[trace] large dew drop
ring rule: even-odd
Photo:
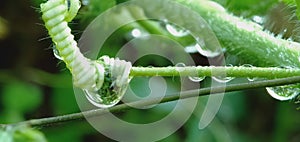
[[[94,90],[88,89],[84,89],[84,91],[89,102],[98,107],[102,108],[106,108],[111,107],[117,104],[122,98],[126,91],[128,86],[131,79],[129,76],[130,71],[131,67],[131,63],[130,62],[126,62],[122,60],[110,58],[106,56],[104,56],[99,59],[104,61],[104,65],[105,63],[106,68],[104,73],[102,72],[104,74],[104,78],[103,83],[99,89]],[[98,88],[96,84],[95,84],[93,88]]]
[[[102,108],[108,108],[113,106],[117,104],[121,99],[121,97],[115,96],[101,96],[101,94],[105,94],[100,91],[102,90],[94,91],[84,90],[84,91],[89,102],[93,104],[94,106]]]
[[[300,85],[300,84],[294,84],[292,85],[279,86],[273,87],[267,87],[266,89],[269,95],[270,95],[274,98],[281,101],[291,100],[292,99],[299,95],[300,91],[299,85]]]

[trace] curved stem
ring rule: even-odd
[[[101,115],[105,114],[109,112],[113,112],[113,113],[122,111],[134,108],[130,106],[137,106],[135,107],[146,106],[156,104],[159,99],[160,103],[175,101],[175,100],[201,96],[212,94],[221,93],[223,93],[225,88],[225,92],[239,91],[240,90],[251,89],[263,87],[270,87],[296,83],[300,82],[300,78],[299,76],[297,77],[293,77],[271,80],[257,81],[253,82],[238,84],[234,84],[226,86],[226,88],[222,87],[206,88],[198,90],[192,90],[184,92],[180,92],[180,96],[179,93],[171,95],[165,96],[162,100],[161,98],[144,100],[130,103],[130,105],[122,104],[106,109],[98,109],[86,111],[80,113],[76,113],[59,116],[46,118],[34,119],[17,123],[15,124],[6,124],[9,125],[20,125],[41,126],[47,126],[59,123],[77,120],[83,119],[86,117],[92,117]]]
[[[292,69],[274,68],[268,67],[270,68],[254,67],[242,67],[244,66],[236,67],[226,67],[204,66],[199,66],[195,67],[192,66],[188,67],[132,67],[130,75],[133,76],[200,76],[216,76],[227,77],[225,76],[232,77],[251,77],[249,78],[255,77],[272,79],[275,78],[280,78],[296,76],[300,76],[300,69]]]

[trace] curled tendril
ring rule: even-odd
[[[99,61],[93,61],[84,57],[82,53],[81,53],[73,36],[67,22],[70,22],[76,15],[80,7],[80,0],[50,0],[45,3],[41,4],[42,18],[48,31],[50,36],[55,44],[63,61],[65,62],[73,77],[73,82],[75,86],[85,90],[85,91],[89,93],[88,98],[94,105],[101,107],[108,107],[113,105],[117,103],[124,94],[130,80],[129,77],[129,72],[131,68],[131,63],[119,60],[120,59],[111,59],[106,56],[99,59]],[[95,105],[98,103],[104,103],[104,105]]]

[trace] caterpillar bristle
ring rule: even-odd
[[[39,39],[38,40],[39,42],[44,41],[52,38],[49,36]]]
[[[274,34],[275,37],[293,41],[298,42],[300,41],[300,22],[296,14],[296,6],[291,4],[288,4],[280,3],[270,10],[265,20],[264,25],[265,30],[267,30]]]

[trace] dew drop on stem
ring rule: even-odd
[[[253,21],[258,24],[261,25],[263,24],[264,20],[264,18],[260,16],[259,16],[256,15],[252,17],[252,21]]]
[[[204,80],[205,78],[205,76],[201,77],[195,77],[189,76],[189,79],[193,82],[200,82]]]
[[[214,76],[211,78],[220,83],[227,83],[233,80],[234,79],[236,78],[234,77],[227,77],[225,73],[223,74],[225,75],[219,76]],[[233,65],[229,64],[230,65],[225,65],[228,67],[233,67]]]
[[[298,96],[300,92],[300,87],[299,89],[300,85],[298,84],[294,84],[292,85],[288,85],[272,87],[266,87],[266,89],[269,95],[278,100],[283,101],[290,100]]]
[[[131,65],[131,64],[132,63],[121,60],[107,57],[101,57],[106,64],[107,65],[109,65],[109,69],[106,69],[104,73],[100,66],[97,69],[98,73],[104,74],[103,84],[102,82],[101,86],[97,86],[98,81],[88,89],[84,89],[85,94],[89,102],[98,107],[102,108],[106,108],[111,107],[115,105],[121,100],[125,93],[131,79],[129,76]]]
[[[223,52],[218,50],[214,51],[212,50],[207,48],[205,43],[203,39],[199,39],[198,37],[197,42],[194,46],[198,52],[202,55],[206,57],[208,57],[212,58],[218,56]]]
[[[63,60],[63,58],[61,57],[59,52],[55,45],[53,45],[52,48],[53,49],[53,53],[55,57],[56,58],[60,60]]]
[[[252,82],[253,81],[257,80],[259,78],[253,77],[247,77],[247,80]],[[241,66],[244,67],[250,67],[248,68],[255,67],[253,65],[249,64],[245,64]]]
[[[224,76],[226,77],[219,76],[216,76],[212,77],[214,80],[220,83],[227,83],[233,80],[235,78],[233,77],[228,77]]]
[[[188,35],[190,33],[188,31],[177,26],[167,23],[165,27],[169,33],[173,35],[174,36],[179,37],[183,37]]]
[[[179,72],[184,70],[184,67],[187,66],[183,63],[177,63],[175,66],[177,71]]]

